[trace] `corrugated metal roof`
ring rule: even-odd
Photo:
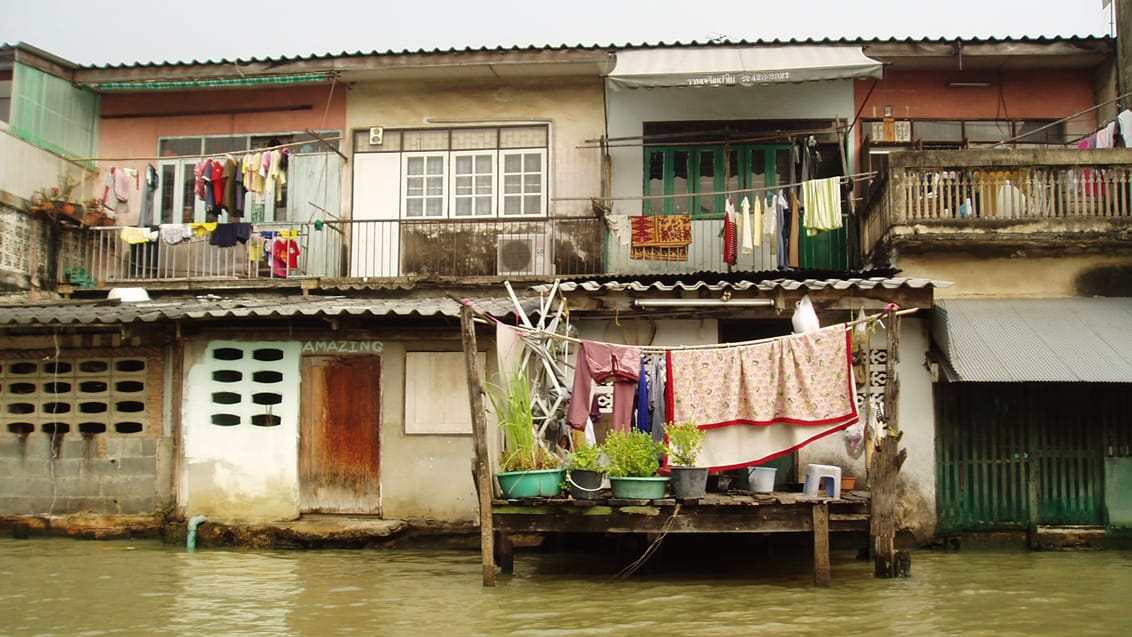
[[[941,288],[951,286],[952,282],[915,278],[874,276],[857,278],[807,278],[803,279],[781,278],[754,280],[721,280],[710,282],[702,279],[685,281],[679,280],[668,282],[663,280],[649,281],[636,280],[630,281],[568,281],[559,283],[559,289],[564,292],[579,290],[594,292],[605,290],[619,292],[627,291],[638,292],[704,291],[717,292],[728,290],[742,291],[755,290],[765,292],[805,290],[859,290],[913,288]],[[541,293],[549,292],[551,285],[545,284],[530,288]]]
[[[0,325],[47,325],[119,324],[176,320],[236,319],[329,316],[459,316],[461,304],[448,297],[386,299],[309,296],[305,297],[258,297],[236,298],[199,297],[184,299],[164,299],[135,303],[99,303],[64,301],[36,305],[0,306]],[[471,300],[476,307],[496,317],[514,313],[514,305],[508,298],[478,297]],[[538,307],[538,299],[522,299],[524,311],[530,312]]]
[[[482,46],[478,47],[387,50],[329,52],[314,54],[271,57],[229,58],[183,61],[141,62],[93,65],[78,64],[78,68],[89,70],[146,68],[203,65],[283,64],[293,62],[309,62],[336,58],[417,56],[481,53],[571,51],[626,50],[650,48],[810,45],[851,45],[862,46],[884,44],[944,44],[960,42],[966,45],[1023,43],[1042,44],[1065,42],[1113,42],[1113,37],[1100,35],[1068,36],[975,37],[967,38],[952,37],[922,38],[829,38],[732,40],[653,42],[613,44],[559,44],[495,46]],[[22,42],[9,47],[28,46]]]
[[[938,301],[932,321],[933,338],[950,369],[946,370],[950,380],[962,382],[1099,382],[1132,383],[1132,298],[1066,298],[1062,299],[951,299]]]

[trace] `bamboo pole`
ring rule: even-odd
[[[481,538],[481,554],[483,570],[483,586],[495,586],[495,555],[492,505],[494,486],[494,480],[491,470],[486,438],[486,419],[483,388],[477,355],[478,353],[472,309],[468,303],[464,303],[461,312],[462,341],[465,352],[469,398],[471,409],[474,446],[474,474],[478,494]]]

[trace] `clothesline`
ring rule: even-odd
[[[476,307],[470,299],[464,299],[463,303],[469,306],[473,312],[489,323],[504,325],[524,334],[544,336],[576,344],[580,344],[585,341],[605,345],[625,346],[625,344],[608,343],[591,339],[583,339],[520,325],[510,325]],[[766,343],[797,335],[792,334],[745,341],[709,344],[668,346],[648,345],[632,345],[643,352],[662,352],[671,351],[719,349],[733,347],[741,347]],[[841,323],[847,331],[860,324],[870,324],[882,320],[888,312],[882,312]],[[895,315],[900,316],[916,312],[918,308],[896,309]]]
[[[628,201],[677,198],[689,198],[695,196],[709,196],[739,194],[758,192],[766,192],[800,186],[807,181],[817,181],[812,179],[811,180],[799,181],[774,185],[709,192],[686,193],[667,195],[650,195],[607,197],[576,197],[552,198],[553,201]],[[841,183],[858,179],[876,176],[878,171],[868,171],[838,177]]]
[[[292,142],[267,147],[234,151],[218,152],[198,154],[180,154],[164,156],[146,157],[118,157],[114,158],[96,157],[77,158],[71,161],[75,162],[90,161],[96,162],[123,161],[156,161],[182,159],[200,159],[235,154],[260,153],[319,142],[326,142],[343,140],[343,135],[329,137],[315,136],[315,139]]]

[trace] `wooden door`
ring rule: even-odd
[[[301,365],[301,415],[299,465],[300,481],[300,511],[308,512],[380,514],[380,356],[341,357],[303,357]]]

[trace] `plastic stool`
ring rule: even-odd
[[[807,465],[803,489],[803,494],[807,496],[821,496],[821,481],[826,480],[830,481],[825,496],[835,499],[839,499],[841,490],[841,468],[837,466],[814,464]]]

